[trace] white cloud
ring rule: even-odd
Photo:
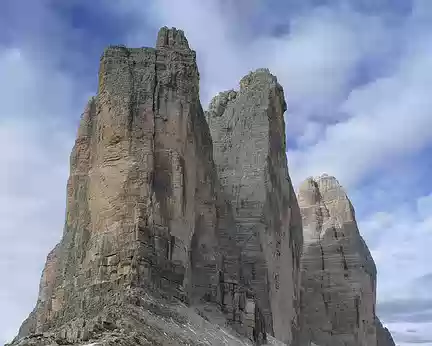
[[[398,341],[397,346],[406,346],[416,344],[420,344],[426,346],[432,346],[432,323],[405,323],[401,322],[399,323],[392,323],[387,326],[394,334]]]
[[[417,208],[418,212],[421,217],[426,218],[432,216],[432,194],[430,194],[431,195],[420,197],[417,201]]]
[[[432,261],[432,253],[429,248],[432,243],[432,212],[431,205],[432,195],[420,196],[416,201],[389,211],[378,211],[360,221],[359,227],[370,248],[378,270],[378,294],[379,302],[377,311],[393,334],[399,345],[407,345],[421,342],[426,345],[432,345],[432,336],[430,332],[432,323],[432,312],[431,283],[425,279],[431,277],[432,273],[430,265]]]
[[[269,59],[263,62],[269,64],[278,76],[286,89],[288,103],[296,107],[290,111],[295,116],[322,118],[323,117],[337,118],[342,115],[335,112],[337,105],[344,100],[351,84],[356,77],[358,65],[366,58],[377,58],[387,52],[389,48],[385,38],[387,33],[381,22],[374,18],[361,15],[343,8],[329,8],[323,7],[311,11],[306,15],[292,20],[289,34],[276,39],[272,39],[272,49],[268,51]],[[365,26],[369,27],[367,31],[363,30]]]
[[[298,168],[296,172],[297,177],[307,176],[321,169],[331,172],[347,185],[354,185],[364,177],[379,168],[389,168],[393,160],[421,149],[432,143],[432,133],[428,130],[432,125],[432,101],[428,91],[432,83],[432,62],[430,58],[432,51],[426,44],[427,40],[420,42],[423,46],[411,54],[404,56],[395,72],[389,76],[378,79],[371,83],[352,91],[347,100],[341,107],[350,117],[346,120],[327,128],[321,140],[314,145],[310,147],[289,153],[289,157],[292,167]]]
[[[68,78],[54,69],[47,70],[44,65],[33,59],[29,52],[24,51],[19,48],[13,48],[1,49],[0,45],[0,54],[1,66],[0,68],[2,100],[1,119],[13,120],[17,118],[27,118],[36,122],[43,117],[59,115],[56,112],[67,110],[72,108],[72,96],[74,91]],[[52,93],[59,89],[62,93]]]
[[[58,115],[68,115],[72,110],[70,96],[71,85],[67,77],[53,71],[43,71],[17,49],[7,50],[0,50],[0,103],[3,107],[0,111],[0,146],[2,150],[2,158],[0,174],[0,276],[4,279],[0,288],[0,343],[10,340],[16,333],[22,321],[31,310],[36,301],[39,278],[47,253],[60,238],[64,221],[64,213],[68,159],[74,134],[67,130]]]
[[[430,287],[418,285],[417,281],[424,276],[431,273],[432,252],[429,250],[432,243],[432,215],[430,207],[431,195],[419,197],[413,204],[417,209],[402,207],[389,211],[379,211],[362,220],[359,226],[366,240],[370,247],[379,272],[378,281],[378,294],[382,302],[405,299],[410,299],[414,297],[417,299],[426,298],[430,299]]]

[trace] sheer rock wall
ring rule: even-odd
[[[374,262],[368,249],[358,230],[353,207],[345,192],[338,182],[334,177],[323,175],[317,179],[309,178],[300,186],[298,199],[303,219],[304,246],[301,262],[302,287],[301,320],[303,332],[302,338],[313,342],[321,346],[356,345],[372,346],[377,344],[375,321],[376,289],[376,270]]]
[[[295,342],[298,330],[299,292],[299,266],[302,243],[301,217],[295,194],[288,174],[285,145],[285,125],[283,115],[286,109],[286,105],[282,88],[275,77],[267,69],[259,69],[241,79],[239,92],[231,90],[221,93],[211,101],[207,117],[213,141],[213,155],[225,197],[232,206],[237,228],[237,243],[241,249],[242,281],[255,292],[265,320],[266,329],[272,331],[277,339],[290,343]]]

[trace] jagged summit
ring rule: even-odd
[[[236,98],[238,93],[235,90],[231,89],[220,93],[211,99],[210,104],[209,103],[208,112],[205,114],[208,116],[213,116],[218,117],[224,115],[225,110],[228,103]]]
[[[314,177],[310,176],[301,183],[299,189],[299,194],[306,192],[311,189],[312,186],[317,188],[320,192],[324,192],[334,189],[339,191],[346,196],[346,193],[344,189],[337,179],[333,176],[332,176],[325,173],[321,175]]]
[[[308,178],[300,184],[298,192],[299,203],[304,206],[313,205],[320,202],[325,204],[328,215],[330,217],[336,222],[342,223],[347,222],[355,222],[355,210],[344,188],[335,177],[324,173],[317,177],[310,177]]]
[[[283,93],[283,87],[277,82],[277,77],[272,74],[268,68],[260,68],[250,72],[241,79],[239,85],[240,87],[238,92],[232,89],[221,92],[213,98],[210,102],[206,117],[218,117],[224,115],[229,102],[234,102],[235,104],[237,98],[241,97],[241,95],[249,95],[254,92],[257,96],[257,102],[268,102],[273,95],[267,94],[269,90],[274,90],[274,94],[279,98],[277,102],[281,102],[280,108],[283,114],[286,111],[287,107]],[[276,114],[280,114],[277,111]]]
[[[253,71],[252,71],[241,79],[240,84],[240,90],[253,86],[255,84],[260,84],[264,83],[269,84],[277,84],[277,77],[271,74],[269,69],[265,68],[260,68]]]
[[[175,28],[170,29],[165,26],[160,29],[157,36],[156,49],[162,49],[167,47],[177,49],[190,49],[188,41],[185,35],[183,30],[179,30]]]
[[[189,44],[183,30],[179,30],[173,27],[169,28],[165,26],[159,29],[157,36],[155,48],[147,47],[136,48],[132,47],[128,47],[124,45],[109,45],[104,51],[104,55],[110,51],[124,52],[126,54],[137,51],[142,50],[150,50],[173,49],[180,51],[185,50],[190,50]]]
[[[318,185],[316,181],[313,177],[309,177],[300,184],[298,194],[298,199],[299,203],[301,203],[311,205],[318,203],[318,202],[321,197],[320,198],[320,193]]]

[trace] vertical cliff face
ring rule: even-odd
[[[199,78],[194,52],[190,50],[186,39],[181,31],[161,29],[158,36],[156,49],[127,49],[120,47],[107,48],[102,58],[99,77],[100,81],[94,126],[95,130],[92,163],[88,196],[92,241],[88,244],[90,253],[112,253],[114,263],[101,280],[116,280],[121,273],[132,274],[131,282],[165,291],[174,289],[179,297],[183,288],[192,289],[186,283],[191,281],[190,260],[198,261],[197,256],[209,257],[215,242],[215,198],[211,152],[211,141],[199,99]],[[209,278],[208,273],[204,271],[199,276]],[[88,261],[93,261],[92,255],[87,254]]]
[[[245,285],[251,287],[255,293],[264,319],[265,328],[278,339],[288,343],[295,342],[297,327],[299,288],[299,264],[302,242],[301,217],[288,173],[285,149],[285,127],[283,115],[286,107],[282,88],[268,70],[261,69],[247,75],[241,80],[239,92],[231,91],[223,92],[213,99],[210,105],[207,117],[213,141],[214,158],[225,197],[232,206],[237,228],[236,241],[241,250],[242,280]]]
[[[62,327],[65,338],[80,339],[87,328],[76,328],[84,320],[97,315],[109,304],[117,304],[130,298],[131,290],[140,288],[189,302],[217,295],[219,258],[215,251],[217,244],[217,209],[216,178],[212,155],[212,142],[199,98],[199,77],[195,57],[182,31],[163,29],[159,32],[156,48],[129,49],[124,47],[110,47],[105,50],[100,63],[98,95],[91,99],[83,115],[70,162],[71,170],[67,190],[67,204],[66,221],[62,240],[49,257],[42,277],[39,299],[35,310],[21,329],[20,336]]]
[[[301,184],[298,198],[303,220],[304,244],[301,265],[302,285],[301,314],[303,333],[303,337],[321,346],[350,345],[360,345],[369,346],[378,344],[375,323],[376,285],[376,268],[369,251],[358,230],[353,207],[345,192],[336,179],[326,175],[315,180],[310,178]]]

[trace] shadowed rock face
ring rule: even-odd
[[[324,175],[315,180],[310,178],[301,184],[298,198],[303,220],[304,248],[301,262],[302,280],[302,292],[301,315],[303,331],[303,337],[323,346],[348,345],[360,345],[369,346],[377,344],[377,337],[375,325],[376,283],[376,270],[374,262],[367,247],[358,230],[352,205],[343,189],[334,177]]]
[[[232,206],[237,226],[236,242],[241,249],[242,279],[246,285],[252,287],[257,296],[265,320],[266,328],[274,333],[275,337],[287,343],[295,342],[297,334],[297,325],[299,293],[299,264],[302,242],[301,219],[298,206],[288,173],[285,149],[285,127],[283,115],[286,108],[283,91],[276,78],[267,69],[260,69],[244,77],[240,83],[240,90],[223,92],[213,99],[207,113],[207,117],[213,141],[213,155],[225,197]]]

